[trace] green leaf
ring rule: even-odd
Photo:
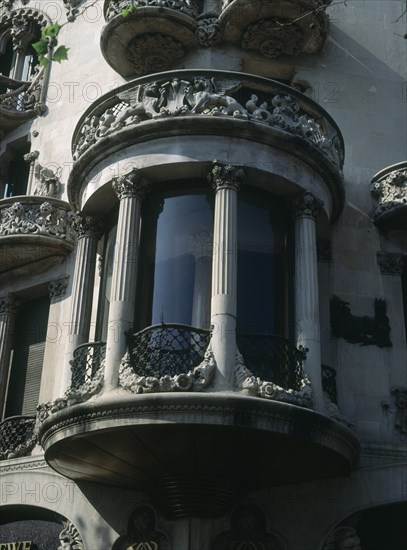
[[[57,48],[57,49],[53,54],[51,59],[59,63],[63,60],[67,60],[68,58],[68,49],[70,48],[66,48],[63,44]]]
[[[121,14],[123,17],[127,17],[129,15],[130,11],[128,9],[124,9],[124,7],[121,12]]]
[[[61,27],[62,26],[57,23],[54,24],[49,26],[47,26],[42,29],[42,36],[45,37],[56,37],[59,33]]]
[[[46,67],[49,65],[49,59],[46,57],[42,55],[39,55],[38,60],[40,65]]]
[[[42,39],[39,40],[39,41],[32,44],[32,46],[36,52],[40,55],[47,53],[48,48],[48,44],[46,40]]]

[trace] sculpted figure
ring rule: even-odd
[[[130,90],[119,95],[119,97],[124,103],[128,105],[118,116],[111,130],[117,130],[123,128],[130,118],[130,122],[137,122],[141,120],[150,119],[159,115],[162,101],[162,96],[157,82],[154,82],[144,87],[140,86],[133,90]]]
[[[272,117],[271,113],[267,110],[268,106],[267,102],[263,102],[258,107],[258,98],[256,94],[252,94],[250,100],[247,101],[245,106],[247,110],[251,115],[251,117],[257,120],[264,122],[270,122]]]
[[[192,91],[192,98],[190,97],[192,105],[191,113],[201,113],[206,109],[219,107],[222,114],[231,115],[235,116],[240,115],[247,117],[247,110],[237,101],[229,95],[218,93],[214,79],[196,78],[194,81]]]

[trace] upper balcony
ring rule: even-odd
[[[156,171],[159,166],[166,178],[169,164],[183,166],[182,171],[174,177],[185,177],[185,166],[211,162],[227,154],[227,162],[246,162],[259,172],[254,179],[261,180],[261,171],[269,186],[272,182],[270,172],[278,174],[285,182],[279,189],[290,192],[286,168],[291,166],[294,186],[308,180],[314,191],[321,185],[320,199],[324,201],[329,216],[336,217],[342,208],[344,197],[342,174],[344,147],[341,132],[330,115],[315,102],[295,89],[272,80],[236,72],[200,70],[181,70],[140,78],[130,82],[96,100],[80,119],[73,136],[72,153],[75,161],[68,183],[69,200],[76,210],[81,210],[92,195],[100,193],[104,184],[111,181],[113,165],[119,159],[131,158]],[[226,151],[224,143],[234,143]]]
[[[124,77],[137,76],[166,70],[179,64],[190,51],[199,48],[218,47],[224,43],[229,43],[247,50],[255,51],[269,60],[284,55],[312,54],[320,51],[326,39],[328,28],[328,18],[325,11],[331,0],[298,0],[273,2],[261,0],[227,0],[209,3],[199,0],[105,0],[104,11],[106,22],[101,38],[102,52],[108,64]]]
[[[14,417],[9,417],[0,422],[0,461],[3,460],[30,455],[32,450],[37,443],[37,439],[35,431],[35,417],[29,416],[12,416]]]
[[[34,262],[55,261],[55,258],[64,258],[74,247],[75,233],[73,227],[73,214],[68,203],[51,197],[21,195],[0,200],[0,273],[4,273],[10,270],[27,266],[31,269]]]
[[[371,191],[377,202],[376,208],[374,214],[374,221],[377,226],[386,229],[395,229],[406,230],[407,226],[407,162],[405,161],[400,163],[390,166],[382,170],[373,177]]]

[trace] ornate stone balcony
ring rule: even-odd
[[[341,133],[332,118],[316,103],[296,90],[275,81],[246,74],[221,71],[198,71],[184,70],[159,74],[134,80],[98,99],[82,116],[75,130],[72,143],[72,153],[75,161],[68,185],[69,200],[80,210],[81,184],[93,169],[93,175],[97,172],[96,164],[104,162],[118,151],[137,144],[140,155],[145,141],[149,146],[144,156],[154,162],[153,155],[161,149],[160,143],[167,138],[167,159],[171,153],[171,139],[179,152],[184,139],[182,149],[187,155],[197,157],[197,151],[188,153],[194,135],[195,143],[201,140],[200,153],[206,153],[206,162],[220,156],[219,147],[214,145],[217,135],[240,141],[246,152],[258,155],[260,147],[271,149],[287,152],[292,158],[292,162],[304,163],[316,171],[328,187],[332,198],[334,216],[340,211],[343,201],[342,169],[344,158],[344,148]],[[268,172],[272,161],[268,161]],[[241,156],[236,146],[237,156]]]
[[[281,338],[256,335],[255,339],[262,339],[261,345],[247,337],[237,337],[243,356],[237,356],[235,387],[227,392],[217,392],[213,384],[217,375],[217,368],[211,348],[209,331],[176,324],[149,327],[128,337],[128,351],[120,364],[119,387],[113,394],[103,394],[104,342],[86,344],[76,349],[72,363],[72,383],[64,397],[39,407],[40,437],[47,462],[61,474],[73,479],[96,481],[136,489],[144,486],[166,516],[176,518],[191,515],[214,517],[222,514],[237,500],[239,492],[253,489],[264,483],[281,483],[346,474],[352,468],[358,452],[358,440],[344,425],[311,410],[312,400],[303,383],[302,362],[305,353]],[[261,380],[260,376],[280,382],[285,388]],[[255,392],[260,386],[264,391]]]
[[[285,55],[292,55],[316,53],[321,50],[326,38],[328,29],[328,18],[325,11],[331,0],[315,0],[266,2],[262,0],[227,0],[213,5],[210,12],[204,13],[204,2],[199,0],[140,0],[136,3],[131,0],[106,0],[104,10],[107,23],[102,33],[101,44],[103,54],[107,62],[123,76],[136,76],[168,69],[177,64],[191,50],[200,47],[217,47],[223,42],[240,46],[244,50],[253,50],[270,59]]]
[[[377,205],[374,214],[374,221],[376,225],[385,229],[397,229],[406,230],[407,226],[407,162],[405,161],[388,167],[378,173],[373,177],[371,190],[373,195],[377,201]]]
[[[12,416],[14,417],[9,417],[0,422],[0,460],[3,460],[20,457],[29,455],[37,442],[37,438],[34,430],[36,417],[26,416]]]
[[[31,196],[16,196],[0,200],[0,247],[1,261],[0,273],[40,261],[46,261],[50,256],[64,257],[73,249],[75,234],[73,227],[74,215],[67,202],[49,197]]]

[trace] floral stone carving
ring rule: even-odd
[[[75,233],[73,226],[74,214],[49,202],[37,203],[33,202],[29,203],[16,202],[0,210],[0,236],[19,235],[42,235],[59,238],[69,242],[74,240]]]
[[[218,21],[217,17],[208,17],[200,20],[197,28],[195,32],[195,35],[200,46],[206,48],[216,46],[222,42],[223,34],[222,28]]]
[[[73,154],[75,161],[91,146],[104,137],[147,120],[170,117],[189,116],[211,116],[235,118],[269,126],[301,138],[322,152],[339,171],[342,167],[344,155],[340,138],[335,129],[324,124],[325,129],[308,113],[300,106],[295,97],[288,94],[285,90],[275,94],[270,88],[270,93],[262,92],[251,93],[242,81],[228,78],[199,76],[189,78],[179,75],[170,79],[154,80],[139,84],[135,83],[133,87],[117,94],[117,105],[108,107],[104,112],[86,117],[73,143]],[[242,89],[246,92],[247,99],[242,101]]]
[[[245,390],[251,395],[264,398],[293,404],[309,408],[312,408],[312,392],[310,380],[306,377],[302,378],[299,390],[285,389],[269,381],[264,381],[257,377],[245,366],[243,356],[237,351],[235,363],[235,385],[237,389]]]
[[[243,36],[242,45],[242,49],[259,50],[266,58],[273,59],[283,54],[292,55],[297,55],[301,52],[304,36],[302,29],[294,23],[280,19],[273,18],[262,20],[253,24],[248,27]]]
[[[127,352],[123,358],[119,370],[119,385],[126,390],[139,394],[146,393],[201,390],[207,388],[212,382],[216,369],[216,364],[212,349],[209,345],[206,351],[203,361],[196,367],[185,374],[184,373],[173,376],[166,375],[161,377],[141,376],[137,375],[132,368],[130,354]]]
[[[387,169],[373,178],[371,188],[372,195],[377,199],[377,207],[374,214],[375,223],[382,218],[388,218],[394,215],[403,215],[402,224],[405,228],[405,223],[407,219],[407,163],[403,162],[393,168]]]
[[[137,0],[137,4],[139,8],[146,7],[153,7],[173,9],[181,12],[192,17],[196,17],[198,15],[199,7],[199,0]],[[121,14],[123,9],[125,9],[135,3],[133,0],[110,0],[105,15],[106,21],[110,21],[114,17]]]

